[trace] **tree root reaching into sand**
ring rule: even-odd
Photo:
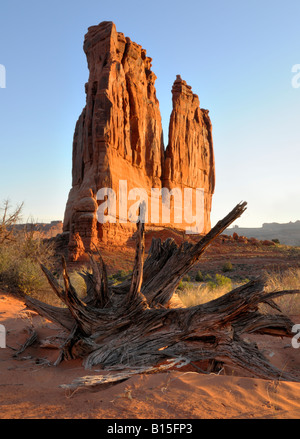
[[[225,365],[241,367],[256,377],[268,379],[283,379],[298,381],[294,377],[275,368],[261,353],[256,344],[243,340],[243,335],[247,333],[269,334],[275,336],[291,336],[293,323],[289,318],[282,314],[273,299],[282,295],[299,293],[299,290],[265,293],[263,280],[259,278],[235,289],[219,298],[204,304],[187,308],[181,307],[172,307],[172,297],[181,279],[192,267],[215,238],[245,211],[247,202],[239,204],[206,235],[195,244],[185,242],[178,247],[171,238],[162,243],[159,239],[153,239],[148,255],[144,262],[144,223],[137,224],[137,240],[135,260],[132,275],[119,285],[109,285],[105,265],[99,253],[97,258],[90,254],[92,273],[86,272],[82,273],[87,286],[87,294],[84,299],[80,299],[71,283],[64,259],[63,264],[64,289],[62,288],[55,277],[42,265],[43,270],[54,291],[67,307],[55,307],[26,296],[26,305],[50,320],[60,324],[69,333],[60,349],[56,364],[63,360],[82,358],[84,366],[89,369],[96,365],[108,370],[127,369],[148,369],[176,361],[209,363],[211,373],[215,365]],[[278,314],[267,314],[260,311],[258,306],[263,303],[278,310]]]

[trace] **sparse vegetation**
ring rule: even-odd
[[[198,270],[195,277],[195,281],[198,282],[203,282],[204,280],[204,278],[201,271],[199,270]]]
[[[265,272],[264,275],[266,279],[266,292],[276,291],[287,290],[299,289],[300,281],[300,267],[295,267],[293,268],[289,268],[286,270]],[[288,295],[274,299],[277,305],[281,308],[283,312],[289,315],[299,315],[300,311],[300,295]]]
[[[76,290],[79,297],[82,298],[86,295],[87,291],[86,284],[83,277],[80,274],[81,272],[86,271],[91,271],[86,268],[87,267],[81,267],[83,268],[79,271],[74,271],[69,274],[71,283],[72,285]],[[64,275],[60,274],[58,281],[63,288],[64,285],[63,276]],[[60,306],[63,306],[62,302],[61,304],[60,302]]]
[[[54,256],[54,251],[52,246],[41,239],[40,235],[35,231],[28,228],[21,231],[16,231],[14,226],[20,221],[22,209],[23,205],[17,206],[12,212],[7,199],[3,204],[2,211],[3,213],[0,220],[0,280],[11,289],[23,293],[34,296],[51,291],[48,283],[40,267],[40,263],[46,265],[49,269],[53,268]],[[43,300],[46,298],[43,294]]]
[[[231,279],[227,277],[217,273],[214,280],[208,282],[208,286],[213,290],[219,287],[223,288],[228,289],[228,292],[232,287],[232,283]]]
[[[220,286],[213,289],[211,287],[208,283],[204,283],[201,285],[195,285],[190,283],[182,286],[183,288],[178,291],[178,295],[181,300],[186,307],[192,306],[205,303],[217,298],[228,292],[228,287]]]
[[[113,281],[114,284],[117,284],[122,282],[131,275],[132,271],[130,270],[127,271],[123,270],[118,270],[117,272],[113,274],[108,277],[109,280]]]
[[[241,279],[233,285],[231,279],[223,275],[217,273],[214,278],[208,274],[204,276],[200,272],[199,276],[202,280],[197,281],[197,272],[195,279],[197,283],[187,282],[181,281],[177,288],[178,290],[178,294],[185,306],[192,306],[204,303],[217,298],[227,293],[233,288],[249,282],[249,278]],[[290,268],[286,270],[275,272],[276,271],[264,272],[264,276],[266,280],[266,292],[299,289],[300,281],[300,268]],[[285,295],[274,300],[284,313],[291,315],[299,315],[300,311],[300,295]],[[268,306],[268,312],[272,312],[269,308]],[[202,282],[200,286],[198,282]]]
[[[23,203],[17,206],[13,212],[10,211],[11,207],[7,198],[3,203],[3,207],[0,209],[3,213],[0,219],[0,245],[9,242],[13,241],[15,239],[14,234],[14,230],[15,226],[19,221],[21,217],[21,212],[23,207]]]
[[[276,238],[271,240],[276,244],[280,244],[280,243],[279,239]]]
[[[228,261],[223,265],[222,270],[224,272],[231,272],[233,270],[233,266],[231,262],[229,261]]]
[[[202,281],[201,285],[195,283],[189,282],[189,283],[181,281],[177,289],[178,294],[185,306],[192,306],[205,303],[218,298],[230,291],[234,287],[240,286],[246,284],[250,279],[242,279],[237,283],[233,287],[231,278],[229,278],[217,273],[213,279],[211,275],[205,276],[206,282]]]
[[[66,342],[62,344],[57,364],[64,359],[73,358],[82,358],[87,369],[100,364],[104,368],[113,370],[121,365],[125,367],[157,367],[168,358],[172,359],[182,355],[186,359],[196,361],[211,359],[226,359],[225,365],[245,367],[247,371],[260,378],[293,379],[292,375],[282,373],[262,356],[258,346],[253,343],[245,343],[242,338],[242,334],[255,331],[269,334],[270,327],[274,336],[290,335],[290,322],[279,315],[266,314],[257,310],[260,304],[272,305],[271,299],[287,293],[294,294],[299,291],[272,292],[265,297],[265,282],[261,279],[257,279],[216,299],[213,289],[208,305],[183,309],[180,303],[176,310],[166,307],[174,294],[174,285],[193,267],[210,243],[238,217],[244,212],[247,203],[240,203],[203,238],[193,245],[174,245],[173,241],[168,239],[162,243],[160,239],[152,240],[152,245],[144,265],[144,225],[141,221],[137,226],[136,248],[131,280],[125,283],[119,297],[116,290],[107,280],[107,269],[102,257],[97,264],[92,255],[89,260],[94,272],[89,277],[88,305],[78,300],[76,291],[70,284],[66,264],[62,261],[64,284],[64,290],[55,282],[50,272],[43,270],[56,293],[69,309],[68,319],[64,309],[54,307],[48,308],[39,301],[27,296],[24,301],[28,307],[56,322],[60,322],[69,332]],[[220,288],[232,281],[220,274],[213,279]],[[208,364],[208,372],[215,372],[219,370],[219,364]],[[193,289],[194,282],[185,282],[186,290]],[[227,337],[232,333],[236,337]]]
[[[186,287],[186,283],[185,283],[181,280],[178,285],[177,288],[178,290],[183,291],[184,291]]]

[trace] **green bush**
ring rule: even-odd
[[[211,291],[212,290],[213,290],[217,288],[219,286],[213,281],[209,281],[208,283],[207,281],[207,285]]]
[[[5,275],[10,271],[11,271],[11,263],[15,258],[15,254],[12,248],[9,248],[4,246],[0,246],[0,279],[4,280]]]
[[[224,272],[229,272],[233,270],[233,266],[231,262],[229,261],[227,262],[223,265],[222,270]]]
[[[25,258],[20,260],[19,264],[16,266],[15,281],[17,288],[24,293],[28,295],[32,294],[33,292],[37,292],[42,290],[45,285],[45,277],[41,271],[39,266],[40,265],[28,258]]]
[[[190,276],[187,274],[183,277],[182,281],[183,280],[185,282],[190,282],[191,280]]]
[[[118,270],[117,272],[107,277],[115,283],[120,283],[122,282],[130,276],[132,272],[131,270],[127,271],[123,270]]]
[[[78,297],[82,298],[86,296],[87,291],[87,287],[84,279],[81,275],[80,273],[88,272],[92,272],[90,270],[85,267],[81,267],[81,271],[72,271],[68,273],[69,275],[70,281],[72,285],[76,291]],[[58,281],[62,288],[64,288],[65,287],[62,273],[58,276]]]
[[[231,279],[227,277],[220,274],[216,274],[215,277],[216,281],[218,286],[231,287],[232,283]]]
[[[224,288],[230,290],[232,287],[232,283],[231,279],[220,274],[216,274],[215,277],[215,279],[208,282],[208,285],[211,290],[213,290],[217,288]]]
[[[178,285],[177,288],[179,290],[184,290],[185,286],[183,281],[181,280]]]
[[[204,278],[201,271],[200,270],[196,273],[195,280],[198,282],[203,282],[204,280]]]
[[[54,247],[41,238],[41,235],[35,231],[26,229],[17,232],[14,227],[20,215],[20,210],[19,206],[11,215],[9,209],[7,202],[4,202],[3,215],[0,219],[0,280],[5,283],[7,287],[18,291],[25,294],[36,295],[50,289],[48,282],[40,267],[40,263],[44,264],[49,269],[53,268],[54,262]]]
[[[31,295],[40,292],[44,289],[49,290],[49,285],[44,274],[43,273],[37,260],[38,258],[34,259],[34,253],[26,257],[24,254],[23,242],[18,241],[12,244],[0,245],[0,280],[6,283],[8,287],[19,291],[26,294]]]

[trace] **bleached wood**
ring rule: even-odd
[[[245,211],[247,203],[240,203],[206,235],[195,244],[186,242],[179,246],[170,238],[165,241],[153,240],[148,255],[144,263],[144,223],[137,224],[137,238],[136,252],[132,276],[118,286],[108,285],[105,264],[100,256],[98,261],[91,255],[92,273],[83,273],[88,289],[86,298],[80,299],[71,283],[64,259],[63,264],[64,291],[60,289],[52,275],[46,269],[44,272],[56,293],[66,305],[68,309],[52,307],[27,297],[28,306],[69,330],[69,334],[62,345],[56,364],[61,361],[81,357],[84,365],[88,370],[96,365],[108,370],[141,368],[145,370],[166,364],[171,360],[182,359],[186,362],[209,362],[209,372],[218,365],[223,364],[240,367],[257,377],[264,378],[296,380],[297,379],[271,365],[254,343],[246,343],[242,337],[247,333],[256,333],[277,336],[292,336],[293,322],[281,313],[273,299],[282,295],[299,293],[299,290],[266,293],[262,279],[258,278],[216,299],[204,304],[187,308],[169,308],[168,305],[182,277],[187,273],[217,236]],[[277,310],[278,314],[261,313],[259,304],[266,304]]]

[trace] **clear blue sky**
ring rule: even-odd
[[[300,88],[292,88],[292,67],[300,62],[300,47],[299,28],[300,0],[218,0],[154,1],[50,0],[2,0],[0,7],[0,63],[6,68],[6,88],[0,88],[0,201],[8,197],[13,205],[25,201],[24,220],[31,218],[41,221],[62,219],[71,181],[72,139],[76,121],[85,104],[84,85],[88,78],[86,59],[82,48],[84,36],[88,27],[109,20],[114,21],[118,30],[144,47],[153,59],[153,70],[157,76],[156,87],[162,115],[166,144],[171,106],[171,88],[177,73],[181,75],[199,96],[201,107],[209,109],[212,122],[216,165],[216,188],[213,200],[212,221],[213,225],[241,200],[249,202],[247,212],[235,223],[240,226],[259,227],[264,222],[286,222],[300,220]]]

